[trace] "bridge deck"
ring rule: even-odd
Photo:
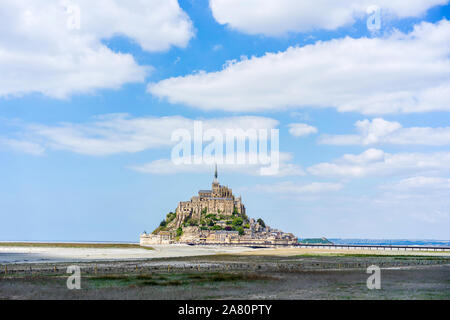
[[[264,247],[283,247],[306,248],[336,249],[371,250],[383,250],[406,251],[428,251],[445,252],[450,251],[450,247],[444,246],[419,246],[397,245],[363,245],[329,244],[281,244],[259,243],[189,243],[189,245],[196,245],[233,246],[243,246],[263,248]]]

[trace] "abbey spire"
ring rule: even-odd
[[[215,168],[214,181],[217,182],[218,180],[218,176],[217,167],[217,163],[215,164]]]

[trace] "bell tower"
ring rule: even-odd
[[[217,163],[215,166],[215,170],[214,179],[212,185],[212,192],[213,196],[219,196],[219,192],[220,186],[218,180]]]

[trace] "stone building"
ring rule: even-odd
[[[201,190],[188,201],[180,201],[174,213],[169,213],[156,230],[151,234],[140,234],[140,245],[147,245],[179,243],[200,244],[238,244],[288,245],[297,243],[297,238],[292,234],[273,229],[268,226],[260,219],[248,219],[241,197],[235,197],[231,189],[226,186],[222,186],[218,181],[217,166],[216,167],[211,190]]]
[[[241,197],[235,197],[232,192],[232,190],[226,186],[220,185],[218,181],[217,166],[216,166],[214,178],[211,190],[201,190],[198,192],[198,196],[193,196],[190,201],[180,201],[176,210],[176,218],[174,224],[176,228],[181,226],[186,217],[190,217],[195,220],[200,219],[202,212],[206,214],[219,214],[227,216],[232,216],[234,212],[240,215],[245,214],[245,206],[243,205]]]

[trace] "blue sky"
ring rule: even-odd
[[[281,163],[281,175],[261,176],[251,168],[219,169],[219,180],[242,196],[249,216],[262,218],[270,225],[301,237],[382,238],[406,238],[449,239],[450,221],[450,24],[450,6],[445,0],[420,1],[407,5],[402,1],[330,1],[314,7],[309,1],[249,1],[245,3],[235,0],[149,1],[145,4],[112,0],[108,4],[85,1],[7,1],[0,3],[0,152],[0,240],[64,240],[135,241],[143,230],[152,231],[167,212],[175,210],[179,200],[187,200],[200,189],[208,188],[213,178],[212,167],[206,165],[199,169],[177,169],[169,164],[161,172],[155,164],[171,156],[170,132],[182,126],[190,130],[193,120],[230,125],[234,123],[280,129],[280,151],[287,156]],[[366,7],[373,4],[380,7],[381,29],[374,31],[368,29]],[[79,26],[74,19],[71,8],[79,8]]]

